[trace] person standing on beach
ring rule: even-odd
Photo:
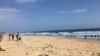
[[[19,34],[20,33],[16,34],[16,38],[18,42],[19,39]]]
[[[85,39],[87,39],[87,37],[88,36],[84,35]]]
[[[22,41],[20,40],[22,40],[20,35],[18,40]]]
[[[10,39],[11,35],[9,32],[9,34],[9,40],[12,40]]]
[[[2,42],[3,35],[1,33],[0,36],[0,42]]]
[[[14,34],[12,34],[12,40],[14,40]]]

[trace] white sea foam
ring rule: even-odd
[[[54,33],[56,32],[50,33],[52,32],[47,32],[35,33],[29,33],[31,32],[23,33],[19,33],[22,34],[31,34],[29,35],[33,34],[44,35],[100,35],[100,31],[82,31],[78,32],[71,32],[73,33],[66,32],[62,32]]]

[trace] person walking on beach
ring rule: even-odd
[[[87,37],[88,36],[84,35],[85,39],[87,39]]]
[[[11,35],[9,32],[9,34],[9,40],[12,40],[10,39]]]
[[[97,36],[99,41],[99,37],[100,37],[98,34]]]
[[[14,40],[14,34],[12,34],[12,40]]]
[[[16,38],[18,42],[19,39],[19,34],[20,33],[16,34]]]

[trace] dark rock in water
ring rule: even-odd
[[[37,55],[40,56],[50,56],[46,54],[39,54],[41,55]]]

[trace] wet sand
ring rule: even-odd
[[[91,40],[79,39],[71,38],[67,38],[60,36],[34,36],[22,35],[21,38],[22,36],[22,41],[11,41],[7,40],[9,39],[8,35],[5,34],[3,37],[3,40],[4,41],[0,42],[1,47],[6,51],[0,51],[0,56],[100,56],[100,40],[96,41],[97,40]]]

